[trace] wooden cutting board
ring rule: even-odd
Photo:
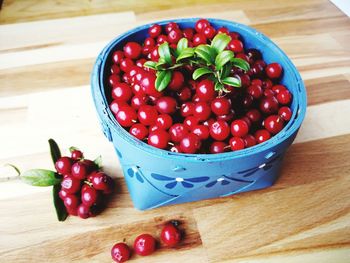
[[[148,262],[318,262],[350,262],[350,25],[350,20],[327,0],[260,1],[256,0],[218,1],[62,1],[4,0],[0,15],[0,262],[111,262],[110,249],[114,243],[124,240],[131,245],[136,235],[147,232],[158,236],[163,223],[171,219],[179,219],[187,235],[180,246],[175,249],[160,248],[154,255],[144,258],[133,256],[133,261]],[[278,182],[272,188],[228,197],[179,205],[142,212],[133,208],[113,147],[104,137],[99,126],[89,90],[89,77],[95,58],[104,45],[117,35],[137,25],[156,20],[191,16],[214,17],[232,20],[250,25],[272,38],[288,55],[300,71],[308,92],[308,110],[306,118],[295,142],[289,150]],[[90,159],[102,154],[105,169],[117,182],[118,190],[106,210],[97,217],[84,220],[73,217],[64,222],[56,222],[50,189],[30,187],[15,179],[15,174],[5,163],[17,164],[22,170],[38,167],[52,169],[47,143],[47,138],[54,138],[66,152],[69,146],[79,146]]]

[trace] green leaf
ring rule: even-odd
[[[181,38],[178,43],[177,46],[176,51],[176,55],[177,55],[181,54],[184,49],[188,48],[188,40],[185,38]]]
[[[198,57],[204,60],[207,64],[212,65],[214,64],[214,60],[216,56],[216,53],[214,49],[213,49],[208,45],[200,45],[195,48],[195,52]]]
[[[63,202],[59,196],[59,192],[61,189],[61,185],[57,184],[58,185],[54,185],[52,191],[53,189],[53,200],[56,212],[57,218],[60,221],[65,221],[68,215],[67,211]]]
[[[50,186],[58,184],[60,184],[61,180],[61,178],[53,171],[41,169],[34,169],[23,172],[20,176],[21,180],[28,184],[35,186]]]
[[[100,155],[93,161],[100,170],[102,167],[102,156]]]
[[[172,71],[168,70],[164,70],[166,71],[161,71],[157,77],[156,80],[155,85],[158,92],[162,91],[167,87],[171,80],[172,75]]]
[[[52,139],[49,139],[48,142],[49,142],[51,157],[54,164],[55,164],[57,160],[61,157],[61,153],[59,147],[56,142]]]
[[[215,85],[215,89],[214,87],[215,91],[220,91],[224,89],[224,85],[219,82],[216,82]]]
[[[176,61],[177,62],[183,59],[193,57],[195,50],[192,48],[186,48],[182,50],[182,51],[177,58]]]
[[[210,70],[206,68],[199,68],[194,71],[192,76],[193,80],[196,80],[202,76],[206,74],[212,74],[214,73]]]
[[[232,51],[228,50],[223,50],[225,51],[220,52],[217,56],[215,60],[215,65],[217,70],[221,70],[222,67],[227,63],[234,57],[234,53]]]
[[[227,77],[223,79],[222,82],[224,84],[235,87],[241,87],[241,80],[237,78],[233,77]]]
[[[156,70],[163,70],[166,68],[162,67],[167,64],[167,63],[164,58],[159,58],[158,63],[157,61],[155,68],[156,66]]]
[[[222,79],[229,76],[231,72],[231,68],[232,68],[230,64],[231,63],[228,63],[223,66],[220,76],[221,78]]]
[[[230,41],[231,41],[231,37],[225,34],[219,34],[215,36],[211,43],[211,47],[215,49],[217,53],[219,53],[225,49]]]
[[[167,42],[165,42],[158,47],[158,51],[160,58],[163,58],[166,62],[167,64],[171,65],[172,63],[171,55],[169,45]]]
[[[143,66],[149,68],[154,69],[155,71],[157,63],[158,62],[150,61],[146,61]]]
[[[250,68],[250,66],[248,62],[242,59],[238,58],[232,58],[231,61],[233,65],[234,66],[241,69],[245,71],[248,71]]]

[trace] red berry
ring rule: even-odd
[[[271,115],[264,120],[264,125],[265,129],[271,133],[272,134],[276,134],[282,130],[284,126],[284,122],[282,118],[281,118],[277,115]]]
[[[138,110],[142,105],[146,105],[147,103],[147,98],[146,96],[137,94],[133,98],[132,96],[131,102],[131,106],[136,110]]]
[[[212,112],[216,114],[217,115],[224,115],[228,114],[231,108],[231,104],[229,100],[227,98],[221,97],[219,97],[212,100],[211,104],[211,108]]]
[[[191,98],[191,89],[187,87],[185,87],[177,93],[179,100],[183,102],[186,101],[190,100]]]
[[[284,105],[288,105],[291,101],[292,97],[291,93],[287,90],[284,90],[280,91],[277,95],[277,99],[280,104]]]
[[[102,172],[97,172],[92,175],[91,182],[93,186],[96,190],[99,190],[104,191],[109,189],[111,187],[109,186],[111,178],[106,174]]]
[[[155,251],[156,247],[156,241],[154,237],[148,234],[142,234],[137,237],[134,242],[134,249],[135,253],[141,256],[146,256],[151,254]]]
[[[160,149],[164,149],[167,148],[168,144],[170,138],[169,133],[163,130],[159,129],[160,130],[157,130],[150,132],[148,139],[148,144],[155,147]]]
[[[283,70],[280,64],[276,63],[272,63],[268,65],[267,65],[265,69],[265,71],[268,77],[272,79],[276,79],[281,77],[282,71]]]
[[[173,121],[170,115],[166,114],[162,114],[158,115],[156,122],[156,126],[162,129],[166,130],[170,128],[172,126],[173,122]]]
[[[111,72],[110,70],[111,74],[118,75],[120,73],[120,69],[118,65],[114,64],[111,66]]]
[[[256,109],[253,109],[249,110],[246,114],[246,115],[250,120],[251,122],[255,122],[255,123],[260,121],[261,117],[261,115],[260,111],[259,111]]]
[[[171,114],[175,113],[177,104],[176,100],[172,97],[165,96],[159,98],[156,103],[156,109],[157,109],[159,113],[170,114]]]
[[[205,35],[201,33],[198,33],[194,35],[192,40],[193,46],[197,46],[202,44],[206,44],[207,42],[206,36]]]
[[[144,74],[143,78],[141,80],[140,85],[144,93],[148,95],[159,97],[162,94],[156,90],[155,87],[155,83],[156,77],[154,74],[148,73],[149,74]]]
[[[124,57],[124,52],[120,50],[119,51],[115,51],[112,56],[113,61],[115,64],[119,64],[121,62]]]
[[[63,199],[69,195],[64,189],[63,189],[62,188],[59,192],[59,197],[63,200],[65,200]]]
[[[140,140],[141,140],[145,139],[148,134],[148,130],[147,127],[140,123],[135,123],[137,124],[132,125],[129,131],[129,133]]]
[[[276,85],[271,88],[274,93],[277,94],[278,94],[282,91],[287,90],[287,88],[283,85]]]
[[[216,120],[222,120],[227,122],[231,122],[233,119],[235,115],[235,113],[233,109],[231,109],[228,114],[220,115],[219,114],[216,118],[218,119]]]
[[[194,30],[191,28],[187,28],[183,30],[183,36],[186,38],[190,41],[192,40],[194,34]]]
[[[193,115],[194,113],[195,104],[191,102],[186,102],[182,104],[180,110],[181,116],[185,117]]]
[[[160,57],[159,54],[158,50],[158,46],[157,46],[153,48],[150,53],[150,57],[152,61],[158,61],[159,57]]]
[[[133,96],[132,91],[129,85],[125,83],[119,83],[115,84],[112,90],[112,95],[113,99],[119,100],[122,101],[128,101]]]
[[[251,83],[250,76],[247,74],[243,74],[238,76],[240,78],[242,87],[248,87]]]
[[[194,125],[192,129],[192,133],[197,135],[201,140],[205,140],[209,138],[209,130],[208,126],[202,125]]]
[[[252,104],[254,99],[253,98],[250,94],[245,94],[245,97],[244,95],[242,103],[245,108],[250,108]]]
[[[168,41],[168,39],[166,35],[159,35],[157,38],[157,42],[159,45]],[[156,48],[158,49],[157,45]]]
[[[215,36],[216,32],[216,31],[212,26],[208,26],[204,29],[203,34],[207,37],[205,38],[211,39]]]
[[[177,124],[172,125],[169,130],[170,137],[171,141],[176,142],[174,143],[179,143],[182,139],[183,137],[189,133],[188,129],[186,128],[184,124],[179,123],[175,123]]]
[[[263,98],[260,102],[260,109],[263,113],[268,114],[272,114],[278,111],[278,102],[276,98],[272,96],[273,97],[267,97]]]
[[[266,130],[265,129],[261,129],[261,130],[256,131],[254,135],[255,138],[257,143],[262,143],[266,141],[271,138],[271,137],[270,133]]]
[[[111,76],[110,74],[108,81],[111,87],[113,87],[113,86],[118,84],[120,81],[121,80],[119,75],[112,74]]]
[[[243,43],[239,40],[234,39],[232,40],[231,40],[227,46],[227,48],[235,53],[239,53],[244,51],[243,47]]]
[[[180,90],[183,85],[184,81],[184,78],[182,73],[178,71],[174,71],[172,75],[172,78],[169,84],[168,83],[168,88],[172,90],[176,91]]]
[[[121,263],[126,261],[129,260],[131,253],[129,247],[124,243],[118,243],[114,245],[111,250],[111,255],[113,260],[118,263]]]
[[[129,58],[125,58],[121,60],[120,65],[120,69],[124,72],[129,72],[134,64],[134,62]]]
[[[246,121],[242,120],[236,120],[231,123],[231,134],[235,137],[243,137],[248,134],[249,128],[249,127]]]
[[[171,223],[167,223],[163,228],[160,236],[161,240],[166,246],[171,247],[178,245],[181,239],[181,233],[179,229],[172,224]]]
[[[58,159],[55,164],[56,171],[60,174],[64,175],[66,174],[70,174],[72,165],[72,161],[71,158],[67,157],[62,157]]]
[[[199,33],[205,32],[204,31],[204,29],[209,26],[210,26],[210,22],[206,19],[199,19],[195,24],[195,30]]]
[[[62,189],[66,192],[70,194],[73,194],[79,191],[79,189],[80,191],[81,181],[71,176],[65,176],[62,181],[61,184]]]
[[[199,121],[204,121],[208,119],[210,117],[211,113],[211,109],[209,105],[205,102],[197,102],[194,107],[194,111],[193,115],[198,118]]]
[[[142,48],[139,43],[133,42],[128,42],[123,48],[125,56],[132,59],[137,59],[141,54]]]
[[[288,121],[290,120],[292,116],[292,112],[290,108],[286,106],[284,106],[279,109],[278,114],[284,121]]]
[[[194,153],[200,149],[201,143],[200,138],[196,135],[192,133],[189,133],[183,137],[180,143],[180,148],[182,152],[186,153],[190,153],[190,154]]]
[[[145,39],[144,42],[144,46],[153,46],[151,47],[155,46],[155,40],[153,38],[149,37]]]
[[[148,34],[149,32],[150,37],[155,38],[161,34],[162,29],[160,25],[156,24],[152,25],[148,30]]]
[[[74,178],[81,180],[85,179],[88,173],[88,169],[84,163],[80,162],[77,162],[73,164],[71,169],[71,173]]]
[[[262,57],[261,52],[259,50],[252,48],[250,50],[249,48],[246,52],[247,56],[248,54],[249,59],[253,61],[260,60]]]
[[[257,85],[261,87],[263,86],[263,83],[261,79],[254,79],[251,81],[251,85]]]
[[[222,27],[218,29],[217,32],[219,34],[225,34],[229,35],[229,33],[230,33],[228,29],[224,27]]]
[[[200,122],[198,118],[199,117],[192,116],[188,116],[188,118],[187,116],[183,122],[185,126],[186,127],[190,130],[192,130],[194,126],[198,124]]]
[[[69,209],[73,210],[77,208],[79,204],[79,200],[78,200],[77,196],[76,196],[72,194],[67,194],[67,195],[64,199],[64,204],[67,209]]]
[[[116,115],[115,115],[118,122],[118,123],[124,127],[129,127],[133,125],[137,120],[137,116],[136,112],[131,106],[125,105],[120,108]]]
[[[214,141],[210,146],[210,153],[214,154],[221,153],[225,152],[225,147],[228,145],[224,142],[220,141]]]
[[[214,84],[211,80],[207,79],[203,79],[205,80],[200,81],[197,86],[196,89],[196,94],[200,100],[205,101],[209,101],[215,98],[216,93],[214,89]]]
[[[214,140],[221,141],[225,140],[229,135],[230,133],[230,128],[226,121],[220,120],[218,120],[211,124],[209,131],[211,136]]]
[[[232,39],[234,39],[239,40],[241,37],[239,33],[235,32],[230,32],[229,35],[231,38]]]
[[[232,137],[229,142],[231,150],[233,151],[240,150],[245,148],[245,143],[243,139],[239,137]]]
[[[83,219],[85,219],[91,216],[92,216],[92,214],[89,207],[83,204],[80,204],[77,211],[78,212],[78,216]]]
[[[79,160],[83,158],[83,153],[79,150],[73,150],[71,153],[71,158],[74,160]]]
[[[275,94],[274,93],[271,89],[267,88],[264,90],[264,96],[267,97],[274,97]]]
[[[169,33],[173,30],[177,30],[175,29],[179,30],[179,27],[177,23],[173,22],[169,22],[169,23],[165,25],[165,30],[168,34]]]
[[[158,115],[156,108],[153,106],[147,105],[143,105],[139,108],[138,113],[138,118],[140,122],[141,123],[147,126],[155,124],[157,119]]]
[[[97,202],[98,197],[98,193],[94,188],[89,186],[90,185],[85,184],[82,188],[81,193],[81,199],[82,203],[88,207],[90,207]]]
[[[255,84],[252,85],[247,88],[247,92],[255,99],[259,99],[263,94],[263,90],[262,90],[261,86],[257,85],[253,85]]]
[[[178,43],[178,42],[182,37],[182,33],[181,31],[177,29],[175,29],[171,30],[168,34],[168,39],[169,43],[176,43],[174,44]]]
[[[256,145],[256,141],[254,136],[250,134],[248,134],[241,139],[243,139],[245,144],[245,148],[251,147],[255,145]]]
[[[88,173],[90,173],[98,169],[97,165],[91,160],[87,159],[85,159],[81,161],[86,166],[88,170]]]
[[[149,54],[153,51],[154,47],[155,46],[143,46],[142,49],[142,55],[147,57],[148,58],[149,58]],[[136,63],[137,66],[140,66],[138,65],[140,64]],[[148,71],[149,69],[147,68],[146,70]]]

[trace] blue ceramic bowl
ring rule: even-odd
[[[234,22],[216,19],[208,19],[215,28],[225,27],[232,31],[238,32],[243,38],[245,48],[257,48],[262,52],[264,60],[268,63],[277,62],[281,64],[284,70],[282,82],[293,93],[293,101],[291,107],[293,113],[292,118],[281,132],[266,142],[240,151],[217,154],[180,154],[154,148],[132,136],[118,124],[109,108],[110,96],[107,83],[111,56],[114,51],[121,48],[128,41],[142,42],[148,35],[147,31],[151,24],[140,26],[121,35],[108,44],[99,55],[93,68],[91,83],[92,95],[104,134],[113,144],[117,153],[132,200],[135,207],[142,210],[168,205],[231,195],[238,193],[269,187],[276,181],[285,152],[292,143],[304,118],[306,109],[306,93],[303,82],[297,70],[285,53],[268,38],[252,28]],[[193,27],[198,18],[172,20],[182,28]],[[162,25],[166,25],[169,21],[154,22]]]

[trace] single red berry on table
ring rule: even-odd
[[[234,151],[240,150],[245,148],[245,143],[243,139],[239,137],[232,137],[229,142],[231,150]]]
[[[117,243],[112,247],[111,251],[111,255],[113,260],[118,263],[121,263],[126,261],[129,260],[129,259],[131,255],[130,248],[124,243]]]
[[[276,63],[271,63],[266,66],[265,71],[268,77],[272,79],[276,79],[280,78],[282,73],[283,69],[280,64]]]
[[[257,130],[254,135],[255,138],[257,143],[262,143],[266,141],[271,138],[271,135],[267,130],[263,129],[259,129],[261,130]]]
[[[73,164],[71,169],[71,173],[74,178],[81,180],[85,179],[88,174],[88,169],[84,163],[82,162],[77,162]]]
[[[155,38],[161,34],[162,29],[160,25],[156,24],[152,25],[148,30],[148,34],[149,32],[150,37]]]
[[[196,152],[200,149],[201,143],[200,138],[196,135],[192,133],[189,133],[183,137],[180,143],[180,148],[182,152],[191,154]]]
[[[169,247],[173,247],[179,244],[181,240],[181,233],[179,229],[171,223],[167,223],[163,228],[160,236],[161,240],[165,245]]]
[[[235,137],[243,137],[248,134],[249,128],[249,127],[246,121],[239,119],[234,121],[231,124],[231,134]]]
[[[175,123],[177,124],[172,125],[169,130],[170,137],[171,141],[176,142],[174,143],[179,143],[182,139],[183,137],[189,133],[188,129],[185,125],[180,123]]]
[[[155,107],[153,106],[147,105],[143,105],[139,108],[138,113],[138,119],[140,122],[141,123],[147,126],[155,124],[158,116],[158,113]]]
[[[129,133],[140,140],[141,140],[145,139],[148,134],[148,130],[146,126],[140,123],[136,123],[130,127]]]
[[[279,109],[278,114],[284,121],[288,121],[290,120],[292,116],[292,112],[290,108],[286,106],[284,106]]]
[[[167,148],[168,144],[170,138],[169,133],[163,130],[159,129],[152,132],[151,131],[148,137],[148,144],[155,147],[160,149],[164,149]]]
[[[171,114],[175,113],[177,105],[177,104],[176,100],[172,97],[166,96],[159,98],[156,103],[156,109],[157,109],[159,113],[167,114]]]
[[[70,194],[73,194],[79,191],[80,190],[81,182],[81,181],[71,176],[68,176],[64,177],[61,183],[61,186],[64,191]]]
[[[277,115],[271,115],[264,120],[264,125],[265,129],[271,133],[272,134],[276,134],[282,130],[284,126],[284,122],[282,118],[281,118]]]
[[[214,140],[221,141],[225,140],[229,135],[230,133],[230,128],[227,122],[222,120],[217,120],[211,124],[209,129],[210,133],[210,135]]]
[[[135,239],[134,244],[134,249],[135,253],[141,256],[147,256],[151,254],[155,251],[156,247],[156,241],[154,237],[149,234],[141,234]]]
[[[60,174],[66,175],[64,174],[70,174],[72,165],[72,161],[71,158],[67,157],[62,157],[58,159],[55,164],[56,171]]]
[[[115,115],[118,122],[118,123],[124,127],[129,127],[133,125],[133,124],[137,122],[137,116],[136,112],[131,106],[127,105],[125,105],[120,108],[116,115]]]
[[[210,146],[210,153],[214,154],[221,153],[225,152],[225,151],[227,144],[225,142],[219,141],[214,141]]]

